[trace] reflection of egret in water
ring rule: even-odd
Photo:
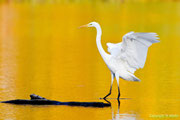
[[[136,120],[136,118],[135,114],[120,114],[118,115],[120,119],[121,120]],[[112,119],[115,120],[120,120],[118,119]]]
[[[110,120],[136,120],[136,115],[135,114],[131,114],[125,113],[120,114],[120,103],[121,105],[120,100],[117,100],[118,105],[116,106],[118,106],[117,111],[118,112],[113,112],[115,111],[114,108],[116,108],[111,105],[112,119]],[[106,100],[105,98],[105,101],[109,103],[110,105],[111,103],[111,102]]]

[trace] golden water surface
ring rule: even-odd
[[[48,0],[36,0],[28,1],[18,0],[16,1],[6,0],[0,2],[0,101],[14,99],[29,99],[29,94],[34,93],[50,99],[62,101],[87,101],[106,102],[98,99],[104,96],[108,93],[111,79],[110,72],[101,57],[97,49],[95,40],[96,32],[94,28],[87,28],[77,29],[78,26],[94,21],[98,21],[101,25],[103,31],[102,38],[103,49],[107,50],[106,43],[111,42],[115,43],[120,42],[123,35],[129,31],[144,32],[156,32],[159,36],[161,42],[153,45],[149,48],[147,60],[144,68],[137,71],[135,74],[142,82],[132,82],[120,80],[121,97],[130,99],[120,99],[120,105],[119,109],[117,99],[109,99],[112,105],[111,107],[103,108],[93,108],[61,106],[36,106],[0,104],[0,119],[5,120],[108,120],[112,119],[117,120],[137,120],[180,119],[180,26],[180,2],[164,2],[156,1],[152,2],[142,1],[112,1],[114,0],[98,1],[94,0],[90,1],[67,1],[59,2]],[[112,94],[110,98],[117,98],[117,83],[114,82]]]

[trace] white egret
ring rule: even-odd
[[[143,68],[145,63],[148,49],[152,44],[152,43],[156,43],[159,42],[158,38],[156,33],[148,33],[134,32],[130,32],[124,35],[123,38],[122,42],[116,44],[112,43],[107,43],[108,48],[108,52],[111,54],[106,53],[103,48],[101,43],[101,39],[102,31],[100,25],[96,22],[92,22],[88,24],[80,27],[95,27],[97,31],[96,41],[97,47],[101,55],[107,66],[111,72],[111,84],[109,93],[103,98],[105,99],[111,94],[112,86],[114,79],[115,78],[116,78],[118,86],[118,99],[117,97],[118,100],[120,96],[119,79],[120,78],[130,81],[140,81],[140,79],[135,76],[134,73],[137,70],[135,69]]]

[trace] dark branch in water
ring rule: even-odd
[[[61,105],[76,106],[91,107],[107,107],[112,106],[108,103],[98,102],[63,102],[52,100],[47,99],[37,95],[33,94],[30,95],[31,99],[30,100],[24,99],[19,99],[13,100],[3,101],[0,103],[8,103],[12,104],[25,105]]]

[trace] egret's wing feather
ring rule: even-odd
[[[148,49],[148,47],[152,45],[152,43],[156,43],[160,41],[157,40],[158,38],[156,33],[138,33],[130,32],[123,36],[123,41],[120,43],[116,44],[108,43],[108,50],[111,54],[113,56],[117,59],[125,62],[126,66],[126,67],[130,72],[134,73],[135,70],[141,68],[143,68],[145,63]]]

